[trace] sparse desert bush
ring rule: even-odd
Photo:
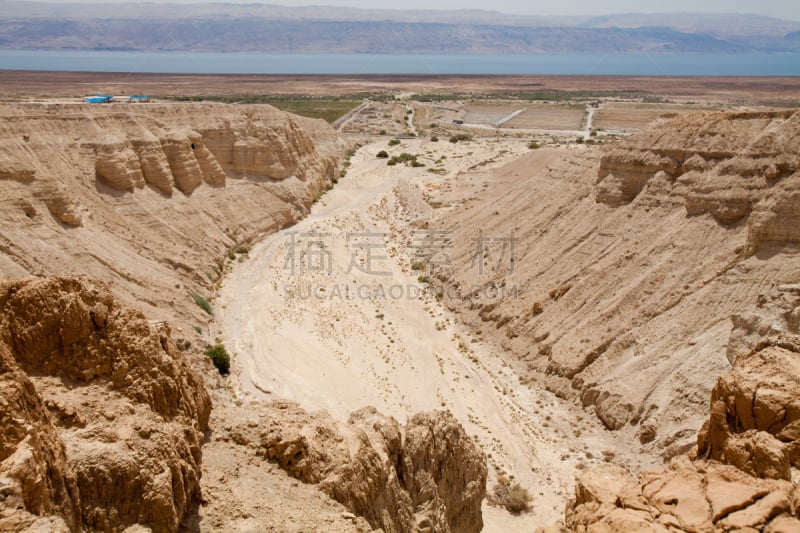
[[[426,166],[422,163],[417,161],[418,156],[406,153],[402,153],[398,156],[393,156],[387,163],[388,165],[393,166],[397,164],[401,163],[415,167],[421,167]]]
[[[533,141],[528,144],[528,148],[534,150],[532,149],[536,149],[540,148],[540,144],[537,142]]]
[[[583,144],[584,142],[584,141],[583,137],[579,137],[576,139],[576,143],[579,144]]]
[[[434,135],[432,135],[430,139],[433,142],[438,142],[439,140],[438,136]]]
[[[412,270],[417,271],[425,270],[425,264],[422,262],[416,262],[412,263],[411,268]]]
[[[429,276],[425,275],[418,277],[418,282],[423,283],[429,283],[430,281],[430,280]]]
[[[393,139],[388,142],[389,147],[390,146],[396,146],[401,144],[401,141],[398,139]]]
[[[192,297],[196,304],[204,310],[208,315],[213,315],[213,309],[211,305],[206,298],[197,294],[191,294]]]
[[[513,514],[520,514],[530,509],[532,498],[527,489],[516,483],[512,483],[509,479],[504,476],[499,476],[496,484],[493,490],[492,498],[493,502],[504,507]]]
[[[449,141],[454,144],[459,142],[462,141],[468,141],[472,139],[470,135],[461,133],[463,134],[457,134],[450,137]]]
[[[230,357],[226,350],[222,344],[216,344],[218,345],[208,347],[205,351],[205,355],[209,357],[222,376],[229,374],[230,364]]]
[[[240,244],[234,248],[233,252],[237,254],[248,254],[250,251],[250,246],[246,244]]]
[[[378,152],[376,156],[378,158],[387,158],[389,157],[388,153],[384,150],[382,150]]]

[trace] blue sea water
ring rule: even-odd
[[[273,54],[251,53],[181,53],[169,52],[0,50],[0,69],[107,72],[226,74],[489,74],[699,76],[800,76],[800,54],[622,54],[502,55],[400,54]]]

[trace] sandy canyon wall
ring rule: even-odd
[[[664,121],[608,150],[583,149],[568,156],[542,148],[493,175],[484,194],[441,217],[434,227],[451,232],[453,269],[437,271],[454,309],[469,308],[464,317],[480,335],[496,340],[517,357],[516,364],[538,378],[533,382],[581,404],[629,442],[641,441],[643,452],[671,457],[690,449],[707,411],[707,402],[714,380],[729,370],[734,359],[728,347],[733,321],[776,287],[800,280],[798,249],[800,242],[800,113],[791,112],[727,113],[688,116]],[[477,229],[496,242],[487,245],[479,259],[474,252]],[[497,262],[513,231],[513,264]]]
[[[305,214],[316,197],[336,174],[338,162],[348,147],[325,122],[294,117],[267,106],[239,106],[208,104],[154,104],[135,106],[40,105],[0,107],[0,252],[0,275],[16,277],[57,273],[83,274],[112,283],[112,291],[126,303],[140,306],[149,318],[175,319],[176,313],[189,324],[202,323],[203,314],[190,300],[193,292],[207,297],[221,274],[223,257],[236,245],[288,225]]]

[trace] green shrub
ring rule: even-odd
[[[378,152],[376,156],[378,158],[387,158],[389,157],[388,153],[384,150],[382,150]]]
[[[208,315],[213,315],[213,309],[211,305],[207,299],[197,294],[191,294],[192,297],[196,304],[204,310]]]
[[[418,282],[423,283],[429,283],[430,281],[430,280],[429,276],[425,275],[424,275],[417,277]]]
[[[205,355],[209,357],[221,375],[226,375],[229,373],[230,365],[230,358],[225,348],[222,344],[217,344],[217,345],[208,347],[205,351]]]
[[[237,254],[248,254],[250,251],[250,246],[246,244],[241,244],[234,248],[233,252]]]
[[[512,485],[509,479],[503,476],[500,476],[494,488],[492,500],[499,505],[504,507],[513,514],[519,514],[530,509],[532,498],[527,489],[516,483]]]
[[[202,330],[200,326],[196,325],[192,326],[192,327],[197,334],[202,334]]]
[[[387,133],[388,132],[384,129],[383,129],[379,131],[379,135],[386,135]]]
[[[579,144],[583,144],[584,142],[584,141],[583,137],[579,137],[576,139],[576,143]]]
[[[430,139],[433,142],[438,142],[439,140],[438,136],[434,135],[432,135]]]
[[[389,141],[388,144],[390,147],[400,145],[401,143],[402,142],[398,139],[393,139]]]
[[[403,152],[398,156],[394,156],[386,163],[391,166],[401,163],[415,167],[421,167],[426,165],[417,161],[418,156]]]
[[[468,141],[472,139],[473,138],[469,135],[465,134],[461,133],[463,134],[459,134],[451,136],[449,140],[452,143],[457,143],[461,141]]]
[[[420,271],[425,270],[426,266],[423,262],[416,262],[412,263],[411,268],[414,271]]]
[[[537,142],[533,141],[528,144],[528,148],[533,150],[536,149],[540,148],[540,144]]]

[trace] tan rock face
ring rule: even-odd
[[[728,344],[731,317],[738,314],[747,322],[751,306],[771,290],[770,285],[789,287],[800,279],[800,267],[795,254],[798,209],[789,202],[795,195],[800,113],[788,112],[695,114],[664,121],[605,150],[583,147],[567,154],[544,147],[493,172],[485,190],[466,200],[442,193],[437,199],[452,200],[452,209],[435,211],[431,228],[449,233],[452,272],[442,272],[444,301],[480,335],[501,345],[515,360],[517,369],[559,396],[579,403],[627,443],[639,441],[645,451],[668,459],[692,449],[698,429],[708,415],[708,398],[715,380],[731,368],[720,351],[750,351],[761,330],[786,330],[794,315],[772,314],[769,303],[753,312],[764,316],[732,334],[742,336],[739,349]],[[500,261],[500,244],[488,255],[482,273],[475,264],[476,238],[480,229],[495,242],[514,238],[514,263]],[[783,232],[769,229],[767,238],[757,231],[761,211]],[[476,172],[463,177],[465,186],[486,176]],[[794,299],[788,292],[779,298]]]
[[[226,428],[232,442],[255,449],[257,455],[275,462],[290,475],[308,483],[317,484],[321,490],[371,524],[388,532],[429,531],[476,532],[482,529],[481,504],[486,492],[486,458],[451,415],[443,412],[422,413],[412,417],[402,432],[396,420],[381,415],[373,408],[366,408],[352,414],[347,424],[336,424],[327,413],[308,414],[292,404],[276,403],[263,406],[262,419],[269,421],[265,424]]]
[[[761,530],[766,527],[779,528],[795,520],[790,500],[793,488],[790,482],[756,479],[732,466],[701,462],[693,463],[684,456],[672,461],[669,467],[642,472],[637,483],[630,473],[619,467],[605,466],[594,468],[581,475],[576,481],[576,498],[567,505],[565,526],[568,531],[592,532],[597,531],[615,532],[646,531],[661,532],[672,531],[701,532],[743,530],[750,528]]]
[[[303,215],[330,180],[347,146],[325,122],[294,118],[269,106],[237,106],[210,104],[161,104],[152,106],[110,107],[75,105],[0,105],[0,224],[4,228],[0,251],[0,276],[53,275],[71,274],[86,275],[110,283],[115,295],[128,304],[137,304],[149,317],[167,319],[186,332],[209,319],[192,301],[191,294],[210,295],[223,270],[223,261],[230,249],[288,225]]]
[[[29,378],[19,367],[5,344],[0,344],[0,454],[0,482],[3,498],[0,508],[0,529],[8,531],[21,530],[34,524],[39,516],[56,515],[65,529],[76,529],[80,521],[80,503],[75,475],[68,466],[64,445],[50,421],[43,400]]]
[[[734,330],[728,352],[734,354],[734,368],[718,380],[711,394],[709,418],[698,435],[697,458],[693,463],[687,455],[672,460],[669,467],[642,472],[637,482],[621,467],[607,466],[589,470],[577,480],[575,499],[567,507],[566,524],[569,531],[664,531],[663,525],[671,530],[692,532],[719,531],[794,531],[798,525],[797,487],[792,481],[792,467],[797,467],[800,431],[800,343],[794,319],[797,292],[795,286],[785,286],[761,298],[755,311],[734,317]]]
[[[659,189],[658,195],[673,193],[684,200],[687,214],[691,216],[710,214],[721,224],[730,225],[753,215],[748,222],[748,253],[755,253],[763,241],[799,242],[798,221],[800,210],[800,177],[797,159],[790,156],[800,151],[800,113],[788,112],[725,114],[710,115],[699,121],[696,117],[683,117],[636,135],[623,147],[614,150],[603,158],[600,165],[597,200],[614,206],[630,202],[640,194],[651,195],[651,188]]]
[[[172,343],[168,330],[154,331],[141,314],[120,306],[101,285],[78,279],[50,278],[46,279],[0,282],[0,354],[3,369],[0,402],[9,409],[3,408],[0,474],[8,494],[0,512],[0,525],[32,524],[40,517],[54,516],[71,529],[120,530],[131,524],[144,524],[156,531],[173,531],[199,501],[200,448],[212,406],[201,381]]]

